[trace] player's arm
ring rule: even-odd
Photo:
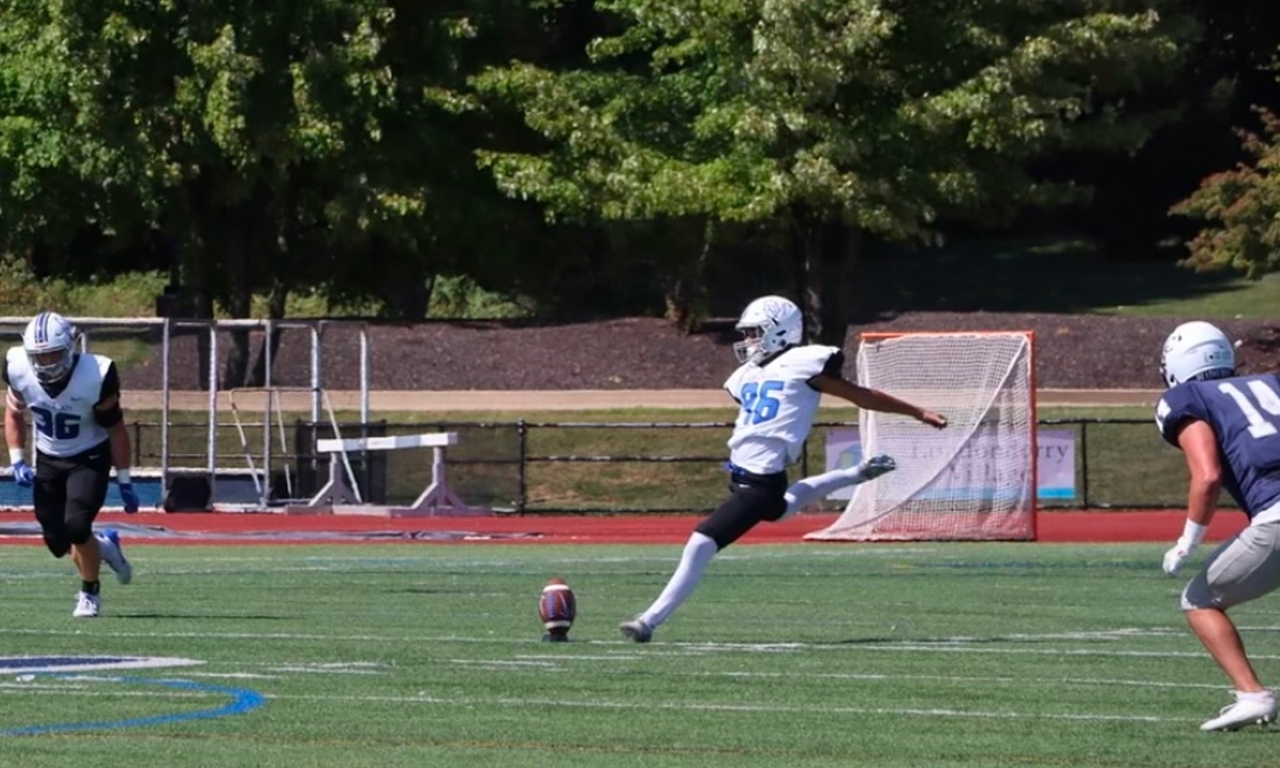
[[[1210,425],[1201,419],[1182,422],[1178,429],[1177,441],[1185,456],[1190,476],[1188,495],[1187,520],[1183,536],[1193,547],[1198,544],[1215,513],[1217,501],[1222,487],[1222,467],[1215,435]]]
[[[1192,390],[1184,387],[1173,387],[1157,402],[1155,413],[1156,425],[1165,441],[1183,451],[1190,475],[1188,490],[1188,510],[1182,533],[1173,546],[1163,555],[1163,570],[1170,575],[1175,575],[1184,563],[1194,552],[1203,538],[1216,509],[1216,503],[1222,485],[1223,471],[1213,430],[1208,421],[1205,406]]]
[[[115,364],[111,363],[103,378],[99,398],[94,407],[96,421],[108,431],[112,462],[116,470],[118,484],[126,484],[130,482],[129,472],[132,453],[131,440],[120,404],[119,379]]]
[[[839,375],[835,375],[827,370],[809,380],[810,385],[821,392],[841,398],[861,408],[877,411],[906,415],[937,428],[946,427],[947,419],[939,414],[907,402],[881,391],[856,385]]]
[[[24,450],[26,443],[26,429],[24,413],[27,407],[24,398],[10,386],[7,390],[4,414],[4,427],[6,444],[8,448],[13,480],[20,486],[30,487],[34,481],[34,471],[25,461]],[[10,383],[6,362],[0,366],[0,373],[6,385]]]
[[[21,395],[9,386],[10,382],[7,363],[0,365],[0,373],[7,388],[4,422],[4,428],[6,445],[10,453],[10,463],[14,464],[24,459],[23,453],[26,443],[25,416],[26,404]]]
[[[26,444],[26,435],[24,411],[26,407],[24,401],[11,389],[7,392],[4,420],[4,429],[6,445],[9,450],[11,464],[24,459],[24,448]]]

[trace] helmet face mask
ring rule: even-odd
[[[77,334],[75,328],[63,317],[57,313],[45,312],[38,315],[30,321],[23,333],[23,345],[30,365],[37,379],[44,384],[56,383],[69,375],[74,363],[74,350]]]
[[[801,343],[803,330],[803,319],[799,308],[790,300],[776,296],[765,296],[752,301],[743,312],[735,327],[744,336],[743,340],[734,344],[735,355],[740,363],[754,362],[758,364],[787,348]]]
[[[759,325],[739,328],[743,336],[743,340],[734,344],[734,352],[739,363],[745,363],[749,360],[755,359],[762,354],[765,334],[765,329]]]
[[[1235,375],[1234,346],[1222,331],[1207,322],[1193,321],[1178,326],[1167,338],[1162,350],[1160,366],[1161,376],[1167,387],[1173,387],[1188,381],[1216,379]]]

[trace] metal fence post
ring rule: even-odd
[[[1080,446],[1081,454],[1082,494],[1082,506],[1087,509],[1090,508],[1089,497],[1088,445],[1087,441],[1088,423],[1082,420],[1080,421],[1081,433]]]
[[[518,442],[518,497],[515,501],[516,512],[523,516],[527,503],[527,485],[526,470],[527,448],[527,428],[525,419],[521,418],[517,422]]]

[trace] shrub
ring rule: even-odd
[[[1263,126],[1263,135],[1239,130],[1243,148],[1252,158],[1252,163],[1240,163],[1233,169],[1208,176],[1192,195],[1174,206],[1170,212],[1209,222],[1188,244],[1190,255],[1181,263],[1200,271],[1235,269],[1254,279],[1275,270],[1280,261],[1280,121],[1275,114],[1263,108],[1255,107]]]

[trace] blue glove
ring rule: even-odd
[[[34,471],[25,461],[21,459],[12,464],[12,476],[14,481],[18,486],[26,488],[32,487],[34,480]]]
[[[118,489],[123,503],[124,511],[130,514],[138,512],[139,508],[139,498],[131,482],[125,483],[118,483]]]

